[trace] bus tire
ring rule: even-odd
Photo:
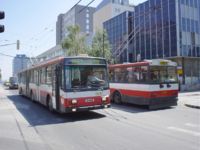
[[[47,106],[50,112],[53,112],[53,103],[51,98],[48,94],[47,99]]]
[[[19,95],[22,95],[22,88],[20,88],[19,91]]]
[[[123,103],[122,102],[121,98],[121,94],[117,91],[115,93],[114,91],[113,98],[114,103],[119,104]]]
[[[32,90],[31,90],[30,94],[30,98],[33,103],[34,101],[34,96]]]

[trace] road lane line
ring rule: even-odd
[[[172,127],[166,127],[170,130],[172,130],[180,132],[189,134],[195,136],[200,136],[200,132],[195,131],[197,132],[193,131],[184,129],[176,127],[170,126]]]
[[[190,123],[186,123],[185,125],[189,127],[195,127],[193,128],[197,127],[200,127],[200,125],[198,125]]]

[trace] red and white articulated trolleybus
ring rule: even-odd
[[[28,97],[32,100],[40,103],[48,107],[50,111],[56,111],[62,113],[81,111],[96,109],[105,108],[110,107],[110,102],[109,95],[110,95],[107,63],[105,59],[85,56],[79,56],[75,57],[66,57],[58,58],[48,61],[42,63],[23,71],[18,74],[19,84],[19,93]]]
[[[177,64],[169,60],[156,59],[154,60],[146,60],[142,62],[131,63],[110,65],[109,68],[110,87],[111,93],[111,99],[116,103],[120,103],[122,102],[135,104],[140,105],[147,105],[151,109],[157,109],[159,108],[173,106],[177,105],[178,96],[178,92],[177,69]]]

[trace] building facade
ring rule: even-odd
[[[133,11],[134,9],[134,7],[129,5],[129,0],[103,0],[97,7],[95,12],[93,16],[93,24],[94,28],[93,32],[95,33],[98,30],[102,30],[103,28],[103,23],[108,20],[126,11]]]
[[[25,55],[16,55],[13,60],[13,66],[12,64],[13,73],[13,77],[17,77],[17,74],[21,71],[25,69],[27,69],[27,68],[30,63],[30,59]]]
[[[130,62],[132,57],[132,56],[133,44],[127,40],[129,36],[129,40],[130,39],[129,35],[132,31],[132,21],[127,19],[130,18],[133,16],[133,12],[127,11],[126,11],[103,23],[104,30],[105,28],[106,30],[108,35],[109,43],[110,43],[113,56],[114,57],[120,62],[126,62],[128,56],[130,58]]]
[[[119,19],[123,13],[105,22],[104,23],[104,27],[108,33],[109,40],[112,45],[114,57],[117,59],[118,54],[120,58],[118,62],[133,62],[138,61],[138,58],[142,59],[150,59],[163,58],[172,59],[177,62],[183,73],[179,76],[180,82],[184,85],[192,85],[196,84],[200,85],[200,68],[198,67],[200,64],[200,0],[148,0],[135,7],[131,17],[128,17],[128,19],[123,19],[123,24]],[[123,28],[124,25],[131,29],[127,30],[129,33],[124,35],[125,42],[126,44],[118,50],[116,47],[120,41],[120,40],[112,37],[116,34],[117,28]],[[129,47],[129,50],[127,52],[125,47]],[[126,54],[126,57],[123,56]],[[116,24],[113,26],[111,25]]]
[[[95,12],[95,8],[91,7],[84,8],[86,7],[81,5],[76,5],[75,7],[71,8],[68,12],[64,14],[60,14],[57,19],[56,26],[56,45],[61,44],[63,40],[67,37],[68,33],[67,27],[73,25],[79,25],[81,32],[81,33],[86,35],[86,40],[88,44],[90,44],[93,33],[93,13]]]

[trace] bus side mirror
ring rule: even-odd
[[[162,84],[160,84],[160,88],[164,88],[164,85]]]

